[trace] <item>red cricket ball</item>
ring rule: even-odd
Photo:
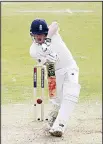
[[[42,100],[41,99],[37,99],[37,103],[40,104],[42,103]]]

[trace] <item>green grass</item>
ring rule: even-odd
[[[1,19],[2,25],[2,33],[1,31],[2,36],[1,41],[2,39],[1,60],[1,77],[2,81],[1,82],[2,86],[1,87],[2,91],[1,93],[2,103],[18,103],[32,100],[33,95],[32,90],[33,92],[33,80],[32,76],[33,72],[33,68],[35,61],[30,57],[29,52],[29,48],[31,44],[31,39],[29,35],[29,31],[30,25],[33,19],[37,18],[37,17],[46,19],[48,24],[55,20],[59,23],[60,29],[60,33],[63,39],[75,58],[80,69],[80,83],[82,87],[80,95],[80,100],[91,99],[101,99],[102,83],[102,42],[102,2],[62,2],[58,3],[54,2],[31,2],[33,3],[27,2],[14,2],[6,4],[2,4],[2,15]],[[67,13],[60,13],[62,14],[56,13],[20,13],[16,11],[23,10],[44,10],[50,9],[53,10],[61,9],[61,10],[65,9],[78,10],[93,10],[93,13],[75,13],[71,14]],[[46,89],[47,92],[47,86]]]

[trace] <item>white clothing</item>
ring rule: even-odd
[[[58,32],[56,31],[52,37],[51,38],[51,43],[50,48],[52,52],[57,54],[58,58],[58,59],[55,64],[55,70],[57,70],[68,67],[70,68],[71,67],[77,68],[77,65],[75,61],[72,56],[71,52],[70,51],[65,44],[62,39]],[[37,44],[34,42],[33,42],[30,48],[30,53],[31,57],[32,57],[38,61],[39,58],[42,62],[43,63],[47,62],[46,61],[45,52],[43,52],[42,47],[42,46]],[[54,27],[54,30],[56,26],[57,28],[57,25],[55,24],[52,24],[51,26],[50,26],[53,30]],[[52,25],[53,25],[53,28],[52,28]]]
[[[63,130],[64,133],[67,123],[67,122],[75,106],[75,105],[78,101],[78,99],[80,91],[81,86],[80,88],[78,77],[79,75],[79,69],[75,61],[72,56],[71,52],[70,51],[65,44],[62,39],[57,30],[57,24],[53,23],[50,26],[52,32],[49,33],[49,37],[51,38],[51,43],[50,48],[52,52],[56,53],[58,58],[56,62],[55,63],[56,83],[57,89],[57,93],[56,98],[52,99],[51,100],[54,105],[56,105],[61,108],[58,110],[58,115],[53,125],[52,129],[55,129],[59,127],[59,124],[63,124],[64,125]],[[30,53],[31,57],[32,57],[38,61],[39,58],[44,64],[46,61],[46,57],[42,50],[42,46],[39,45],[33,42],[30,48]]]
[[[52,129],[58,129],[59,125],[59,124],[63,124],[64,125],[62,133],[63,131],[63,134],[65,130],[68,122],[68,120],[70,117],[74,109],[79,97],[81,85],[80,87],[78,78],[79,74],[79,73],[78,69],[70,68],[72,69],[66,69],[66,70],[63,74],[62,70],[56,71],[56,75],[57,89],[57,98],[53,100],[52,101],[52,102],[60,107],[59,112],[58,110],[58,115],[53,125]]]

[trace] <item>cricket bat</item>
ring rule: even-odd
[[[50,98],[54,98],[56,95],[56,81],[55,68],[55,64],[51,63],[50,63],[46,65],[47,69],[47,73],[48,83],[48,88],[49,96]]]

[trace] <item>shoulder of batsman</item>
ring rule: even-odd
[[[53,21],[49,27],[49,29],[52,27],[58,27],[58,23],[55,21]]]

